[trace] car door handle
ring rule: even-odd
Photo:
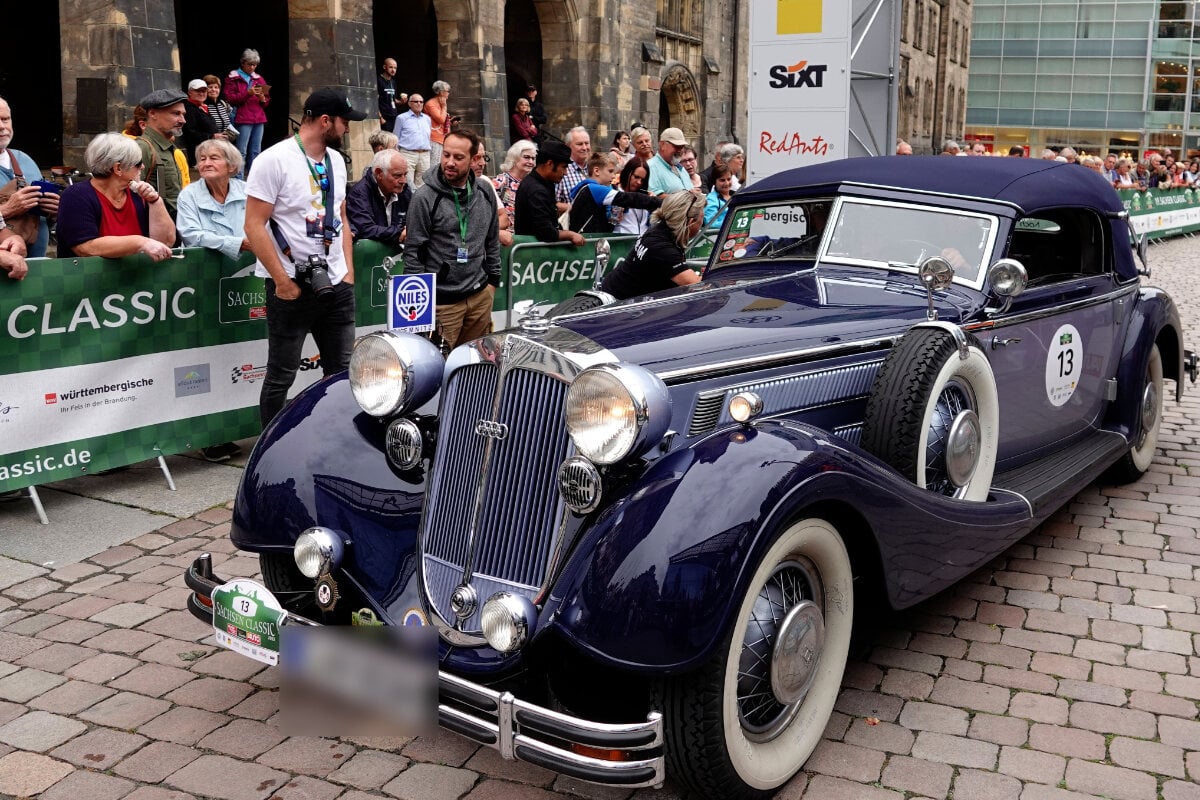
[[[1004,339],[997,336],[993,336],[990,343],[991,349],[994,350],[1000,347],[1004,347],[1022,342],[1020,338],[1016,338]]]

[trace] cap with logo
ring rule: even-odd
[[[678,127],[669,127],[661,132],[659,136],[660,142],[666,142],[678,146],[687,146],[688,142],[683,133]]]
[[[142,98],[139,103],[144,109],[149,110],[162,109],[183,102],[187,99],[187,95],[183,92],[177,89],[167,89],[163,88],[152,92]]]
[[[366,112],[354,109],[349,99],[342,91],[332,88],[321,88],[310,94],[304,104],[304,113],[309,116],[318,117],[324,115],[355,121],[360,121],[366,119]]]
[[[193,79],[188,83],[187,87],[189,91],[203,89],[207,90],[208,86],[204,80],[197,78],[198,79]]]

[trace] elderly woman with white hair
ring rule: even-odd
[[[501,173],[492,179],[501,203],[507,209],[510,221],[515,225],[515,218],[514,214],[516,193],[521,181],[531,173],[536,165],[537,145],[530,140],[519,140],[509,147],[500,166]]]
[[[243,163],[239,150],[229,142],[220,138],[204,140],[196,148],[196,168],[201,180],[191,182],[181,193],[178,201],[177,224],[184,246],[205,248],[218,251],[232,259],[238,258],[239,254],[250,249],[244,231],[247,197],[244,181],[235,176],[242,170]]]
[[[176,227],[153,185],[140,179],[144,165],[137,141],[120,133],[110,132],[96,135],[85,150],[85,163],[93,178],[67,187],[61,194],[57,227],[58,255],[95,256],[117,258],[143,253],[156,262],[169,258],[176,236]]]
[[[624,299],[679,286],[697,283],[700,277],[685,261],[684,249],[702,225],[705,202],[704,196],[691,191],[679,191],[667,195],[659,209],[652,214],[650,228],[639,237],[630,255],[604,277],[601,288],[618,299]]]
[[[745,165],[745,150],[739,145],[732,142],[721,142],[715,151],[713,163],[700,173],[701,189],[706,193],[712,189],[714,181],[714,174],[717,167],[723,165],[728,167],[733,179],[730,187],[733,192],[741,188],[740,176]]]
[[[196,167],[200,179],[192,181],[179,195],[177,207],[177,224],[183,244],[188,247],[200,247],[218,251],[230,259],[237,259],[240,253],[251,250],[244,233],[247,196],[244,181],[236,176],[242,171],[243,162],[239,150],[225,138],[219,137],[202,141],[195,149]],[[202,448],[201,453],[205,459],[215,462],[225,461],[242,451],[235,442],[222,442]]]
[[[432,84],[432,94],[426,101],[424,105],[424,111],[431,119],[431,140],[430,157],[431,165],[436,166],[440,164],[444,138],[450,131],[453,125],[459,121],[459,117],[449,115],[447,104],[451,89],[450,84],[439,79]]]

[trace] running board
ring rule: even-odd
[[[998,474],[994,477],[993,487],[1014,492],[1024,497],[1029,504],[1034,518],[1046,516],[1097,478],[1129,449],[1129,444],[1122,435],[1109,431],[1098,431],[1051,455],[1039,458],[1027,465]]]

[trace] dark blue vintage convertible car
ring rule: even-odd
[[[218,593],[217,636],[226,645],[273,661],[279,624],[287,631],[353,621],[436,631],[436,716],[441,725],[518,758],[586,780],[629,787],[660,784],[666,774],[705,798],[766,796],[799,770],[823,735],[847,660],[856,595],[880,586],[893,608],[909,607],[972,572],[1022,537],[1094,480],[1135,481],[1154,459],[1168,379],[1178,400],[1197,358],[1185,349],[1173,300],[1141,279],[1149,274],[1117,195],[1099,176],[1078,166],[1026,159],[909,158],[852,159],[778,174],[735,195],[699,284],[583,311],[526,317],[521,326],[441,353],[423,337],[384,331],[358,341],[349,373],[316,384],[292,402],[256,444],[238,493],[231,536],[237,548],[259,554],[266,590],[243,581]],[[203,557],[187,571],[193,613],[211,620],[218,578]],[[277,600],[285,611],[250,619]]]

